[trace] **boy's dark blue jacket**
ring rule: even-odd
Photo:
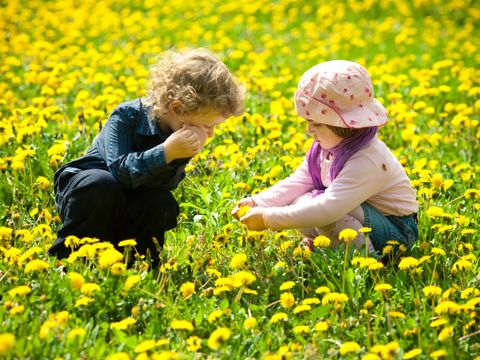
[[[158,125],[149,114],[150,106],[143,106],[141,98],[118,105],[112,113],[107,122],[85,155],[60,167],[54,175],[55,192],[57,192],[57,183],[60,173],[65,171],[75,173],[88,169],[102,169],[110,171],[118,182],[127,189],[134,189],[141,186],[145,186],[168,190],[174,189],[185,176],[185,167],[190,159],[177,159],[166,165],[165,160],[163,143],[170,134],[162,133]]]

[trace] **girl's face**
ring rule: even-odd
[[[307,120],[307,131],[306,131],[309,136],[313,137],[315,141],[319,143],[323,149],[329,149],[333,148],[339,144],[343,139],[343,138],[334,133],[326,124],[316,123],[312,120]]]

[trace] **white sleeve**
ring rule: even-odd
[[[267,226],[274,230],[281,230],[291,228],[297,228],[320,227],[333,223],[358,206],[372,196],[382,191],[388,180],[386,175],[379,169],[375,163],[365,156],[354,156],[345,163],[344,167],[324,193],[317,196],[310,201],[282,207],[272,207],[264,210],[264,221]]]
[[[297,168],[293,174],[277,183],[266,190],[252,197],[256,204],[261,207],[278,207],[290,204],[299,196],[308,192],[315,188],[312,180],[308,172],[308,166],[306,160],[304,160],[301,165]]]

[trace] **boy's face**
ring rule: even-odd
[[[225,121],[225,117],[220,113],[215,110],[209,108],[205,108],[193,113],[187,114],[177,114],[174,110],[169,108],[167,114],[166,118],[168,125],[172,131],[176,131],[185,126],[191,128],[198,136],[202,146],[205,144],[207,138],[213,137],[215,126]]]

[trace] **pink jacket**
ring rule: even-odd
[[[308,201],[294,202],[297,198],[314,190],[314,184],[308,172],[306,160],[298,167],[294,173],[261,193],[252,197],[257,206],[266,208],[264,214],[264,223],[273,230],[280,230],[292,228],[306,228],[326,226],[337,221],[354,209],[366,202],[384,214],[400,216],[409,215],[418,211],[418,205],[415,192],[401,164],[383,142],[376,137],[368,146],[360,150],[349,159],[332,183],[328,178],[329,159],[321,158],[322,182],[327,188],[323,194],[313,197]]]

